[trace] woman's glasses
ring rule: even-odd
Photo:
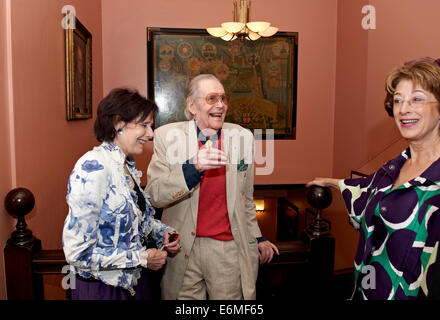
[[[423,98],[419,97],[412,97],[408,100],[405,100],[401,98],[394,98],[393,101],[393,105],[399,107],[403,106],[406,101],[410,107],[411,106],[417,107],[422,106],[428,103],[438,103],[438,101],[434,100],[427,100]]]

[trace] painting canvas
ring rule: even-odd
[[[229,97],[228,111],[225,121],[239,124],[250,129],[273,129],[276,138],[295,139],[296,133],[297,58],[298,33],[279,32],[274,36],[253,41],[238,39],[230,42],[210,36],[204,29],[187,29],[147,28],[148,95],[155,100],[159,107],[158,125],[184,120],[185,97],[187,84],[192,78],[202,73],[214,74],[222,83]]]
[[[67,120],[87,119],[92,117],[92,66],[91,43],[92,37],[89,31],[80,22],[76,17],[75,29],[66,29],[65,35],[66,49],[66,88]]]

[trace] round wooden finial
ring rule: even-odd
[[[15,245],[22,246],[27,245],[34,242],[35,238],[32,236],[32,232],[28,229],[24,217],[31,212],[34,207],[35,203],[35,199],[31,191],[25,188],[15,188],[8,193],[5,198],[4,204],[7,211],[11,214],[17,216],[18,219],[16,227],[16,231],[12,232],[11,237],[7,242]]]
[[[306,231],[315,237],[328,236],[330,231],[331,226],[329,222],[321,217],[321,210],[326,208],[331,205],[332,199],[332,194],[330,188],[318,186],[315,185],[308,188],[306,192],[306,197],[309,204],[316,210],[316,214],[313,222],[308,226]]]
[[[23,215],[23,217],[31,212],[35,204],[35,200],[34,196],[31,191],[25,188],[15,188],[8,193],[5,198],[4,204],[6,209],[9,213],[14,215],[18,217]]]
[[[312,207],[319,210],[327,208],[331,204],[332,200],[332,194],[330,188],[326,187],[323,187],[314,185],[314,186],[309,187],[307,191],[306,192],[306,196],[309,203]]]

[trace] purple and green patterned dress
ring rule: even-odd
[[[409,147],[400,155],[387,163],[372,175],[364,178],[340,180],[339,186],[349,213],[350,222],[360,233],[359,241],[354,263],[355,285],[353,297],[363,299],[382,299],[403,300],[414,299],[427,296],[430,279],[439,244],[440,224],[440,158],[436,161],[425,171],[419,176],[396,188],[391,190],[405,161],[411,157]]]

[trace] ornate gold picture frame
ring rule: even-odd
[[[230,98],[225,121],[236,123],[251,130],[262,129],[263,135],[269,129],[273,130],[275,139],[296,139],[296,133],[298,32],[279,32],[270,38],[261,38],[256,41],[236,40],[230,42],[211,36],[203,29],[152,28],[148,27],[147,34],[148,96],[155,100],[159,108],[158,125],[185,120],[184,114],[186,86],[193,77],[201,73],[210,73],[216,75],[223,85]]]
[[[84,27],[80,21],[76,18],[75,24],[75,28],[69,28],[65,30],[65,56],[66,78],[66,112],[67,120],[72,120],[87,119],[92,117],[92,34]]]

